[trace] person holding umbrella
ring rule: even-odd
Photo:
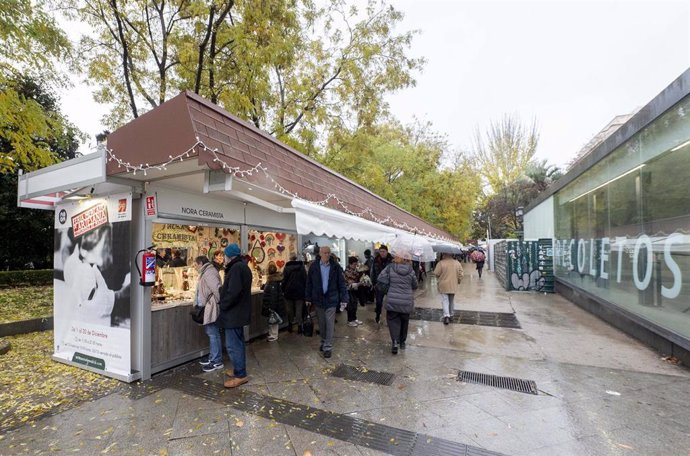
[[[478,273],[479,278],[483,277],[482,276],[482,271],[484,266],[485,260],[485,256],[482,250],[478,248],[472,252],[470,257],[472,261],[476,264],[476,269]]]
[[[451,253],[442,253],[442,260],[438,262],[433,272],[438,279],[437,284],[439,294],[441,294],[443,310],[443,321],[444,325],[448,325],[452,318],[454,311],[454,296],[458,290],[458,285],[464,276],[464,272],[461,263],[454,259]]]
[[[386,305],[386,317],[392,342],[391,351],[394,355],[398,353],[398,349],[405,349],[410,315],[414,308],[414,291],[418,286],[417,278],[412,267],[411,254],[398,252],[391,263],[378,275],[378,283],[384,286],[388,286]]]

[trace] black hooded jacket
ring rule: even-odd
[[[285,266],[283,272],[282,289],[285,298],[291,300],[304,300],[307,277],[307,273],[303,261],[289,261]]]

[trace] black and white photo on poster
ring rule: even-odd
[[[55,320],[55,353],[57,357],[95,359],[97,364],[107,370],[121,370],[128,374],[129,366],[131,260],[129,256],[131,233],[131,194],[86,200],[57,206],[55,223],[54,290]]]

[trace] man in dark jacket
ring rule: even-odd
[[[335,321],[335,312],[339,302],[343,310],[347,305],[349,296],[342,267],[332,258],[329,247],[321,247],[319,253],[320,259],[313,262],[308,272],[305,293],[305,299],[308,306],[315,303],[321,339],[320,349],[324,354],[324,358],[330,358],[332,353],[332,344]]]
[[[303,262],[297,260],[297,254],[292,254],[289,261],[285,266],[283,272],[283,279],[281,285],[286,304],[288,317],[288,331],[292,333],[293,325],[297,323],[298,333],[302,333],[303,316],[302,312],[304,304],[305,290],[307,278],[306,270]]]
[[[250,324],[251,304],[251,293],[252,273],[240,255],[240,249],[237,244],[233,243],[227,246],[224,251],[226,258],[225,277],[220,296],[220,313],[216,323],[218,327],[225,329],[225,335],[226,349],[234,367],[232,374],[229,370],[225,373],[229,377],[224,383],[225,388],[233,388],[246,383],[249,379],[246,372],[246,355],[244,337],[244,326]]]
[[[378,275],[391,263],[392,259],[388,252],[388,249],[386,245],[381,245],[379,249],[379,255],[374,259],[373,270],[371,278],[373,283],[376,295],[375,318],[376,324],[380,323],[380,316],[381,316],[383,300],[385,295],[377,290],[376,291],[376,286]]]
[[[374,258],[371,253],[371,249],[366,249],[364,252],[365,259],[364,264],[367,268],[367,274],[371,280],[373,276],[373,272]],[[366,299],[366,303],[375,301],[374,287],[372,285],[369,289],[364,288],[362,291],[368,293],[364,296]]]

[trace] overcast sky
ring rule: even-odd
[[[485,129],[490,120],[500,119],[505,113],[518,115],[525,122],[536,120],[540,134],[537,156],[563,167],[582,146],[616,115],[626,114],[648,102],[690,66],[690,2],[684,1],[526,1],[393,0],[392,4],[406,15],[400,30],[418,29],[421,33],[413,41],[411,54],[428,59],[423,72],[417,76],[417,85],[388,97],[392,113],[403,122],[410,122],[414,116],[431,121],[436,131],[447,134],[453,148],[470,151],[475,128]],[[94,103],[87,87],[79,85],[62,95],[63,110],[74,123],[92,137],[104,129],[99,122],[106,109]]]

